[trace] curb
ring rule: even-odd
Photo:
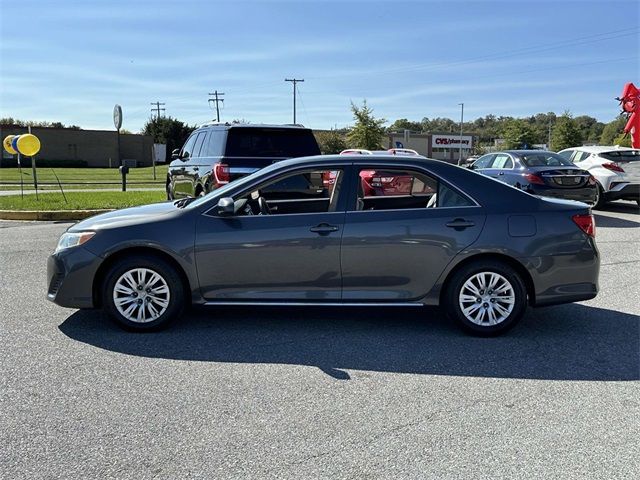
[[[98,209],[94,210],[71,210],[49,211],[36,211],[4,210],[0,210],[0,220],[15,220],[38,221],[52,221],[75,220],[80,220],[99,214],[113,211],[113,209]]]

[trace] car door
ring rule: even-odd
[[[202,147],[207,137],[208,133],[205,129],[197,134],[191,155],[185,166],[185,182],[189,196],[198,196],[203,190],[203,186],[198,186],[200,175],[205,172],[206,167],[203,163],[201,155]]]
[[[505,183],[512,185],[514,184],[516,179],[514,175],[514,162],[512,157],[508,154],[497,154],[492,164],[492,169],[494,173],[493,177]]]
[[[340,194],[345,170],[333,168],[315,169],[311,171],[298,171],[264,184],[254,184],[233,197],[238,207],[237,214],[229,217],[218,216],[215,208],[200,216],[197,222],[195,257],[202,296],[209,301],[317,301],[324,302],[339,301],[341,294],[340,246],[345,214],[344,200]],[[268,199],[273,214],[263,215],[255,211],[257,201],[260,197]],[[297,176],[303,176],[308,182],[305,189],[301,189]],[[330,178],[334,181],[323,185],[323,178]]]
[[[384,168],[363,164],[353,167],[357,174],[351,176],[353,182],[360,182],[359,170],[374,170],[385,176],[410,176],[414,179],[411,194],[392,196],[365,196],[361,185],[352,186],[353,197],[348,204],[342,240],[342,253],[343,301],[410,301],[419,299],[429,292],[453,257],[477,239],[485,222],[484,209],[454,187],[423,170],[416,167],[400,168],[391,164]]]

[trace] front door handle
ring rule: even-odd
[[[457,218],[452,221],[445,224],[447,227],[457,229],[455,230],[460,230],[471,227],[475,226],[475,223],[473,221],[469,221],[459,218]]]
[[[321,235],[325,235],[339,230],[339,226],[330,225],[326,223],[323,223],[311,228],[310,229],[311,232],[317,233]]]
[[[194,172],[195,171],[198,171],[199,169],[199,167],[193,167]]]
[[[505,174],[503,173],[505,172],[499,172],[498,175],[500,175],[500,176]]]

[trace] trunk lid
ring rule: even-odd
[[[587,185],[590,175],[587,171],[574,167],[566,167],[558,166],[556,167],[529,167],[530,172],[534,173],[542,178],[547,186],[555,188],[581,188]]]

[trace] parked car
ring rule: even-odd
[[[587,171],[578,167],[565,158],[553,152],[537,150],[510,150],[487,154],[480,157],[469,168],[532,194],[537,195],[581,201],[591,205],[597,204],[599,200],[599,191],[594,177]]]
[[[640,149],[615,146],[586,146],[570,148],[560,151],[560,155],[593,175],[598,183],[600,192],[599,207],[608,201],[623,200],[635,201],[640,207]]]
[[[171,200],[183,197],[201,196],[236,179],[254,172],[274,162],[289,158],[321,154],[312,130],[296,125],[226,124],[216,124],[203,125],[192,133],[181,149],[173,152],[173,159],[169,166],[166,182],[167,199]]]
[[[424,157],[380,155],[332,156],[300,158],[278,162],[200,197],[131,208],[99,215],[75,224],[64,233],[48,262],[48,298],[61,306],[76,308],[102,308],[124,328],[141,331],[159,329],[178,317],[187,304],[215,306],[226,305],[403,306],[443,305],[449,316],[470,332],[489,336],[506,331],[520,319],[528,305],[538,306],[592,299],[598,292],[599,254],[594,240],[595,226],[588,205],[533,196],[466,169]],[[360,189],[362,171],[386,172],[394,177],[413,177],[418,182],[435,186],[434,192],[386,196],[377,192],[366,197]],[[325,172],[334,172],[334,183],[328,188],[315,188]]]

